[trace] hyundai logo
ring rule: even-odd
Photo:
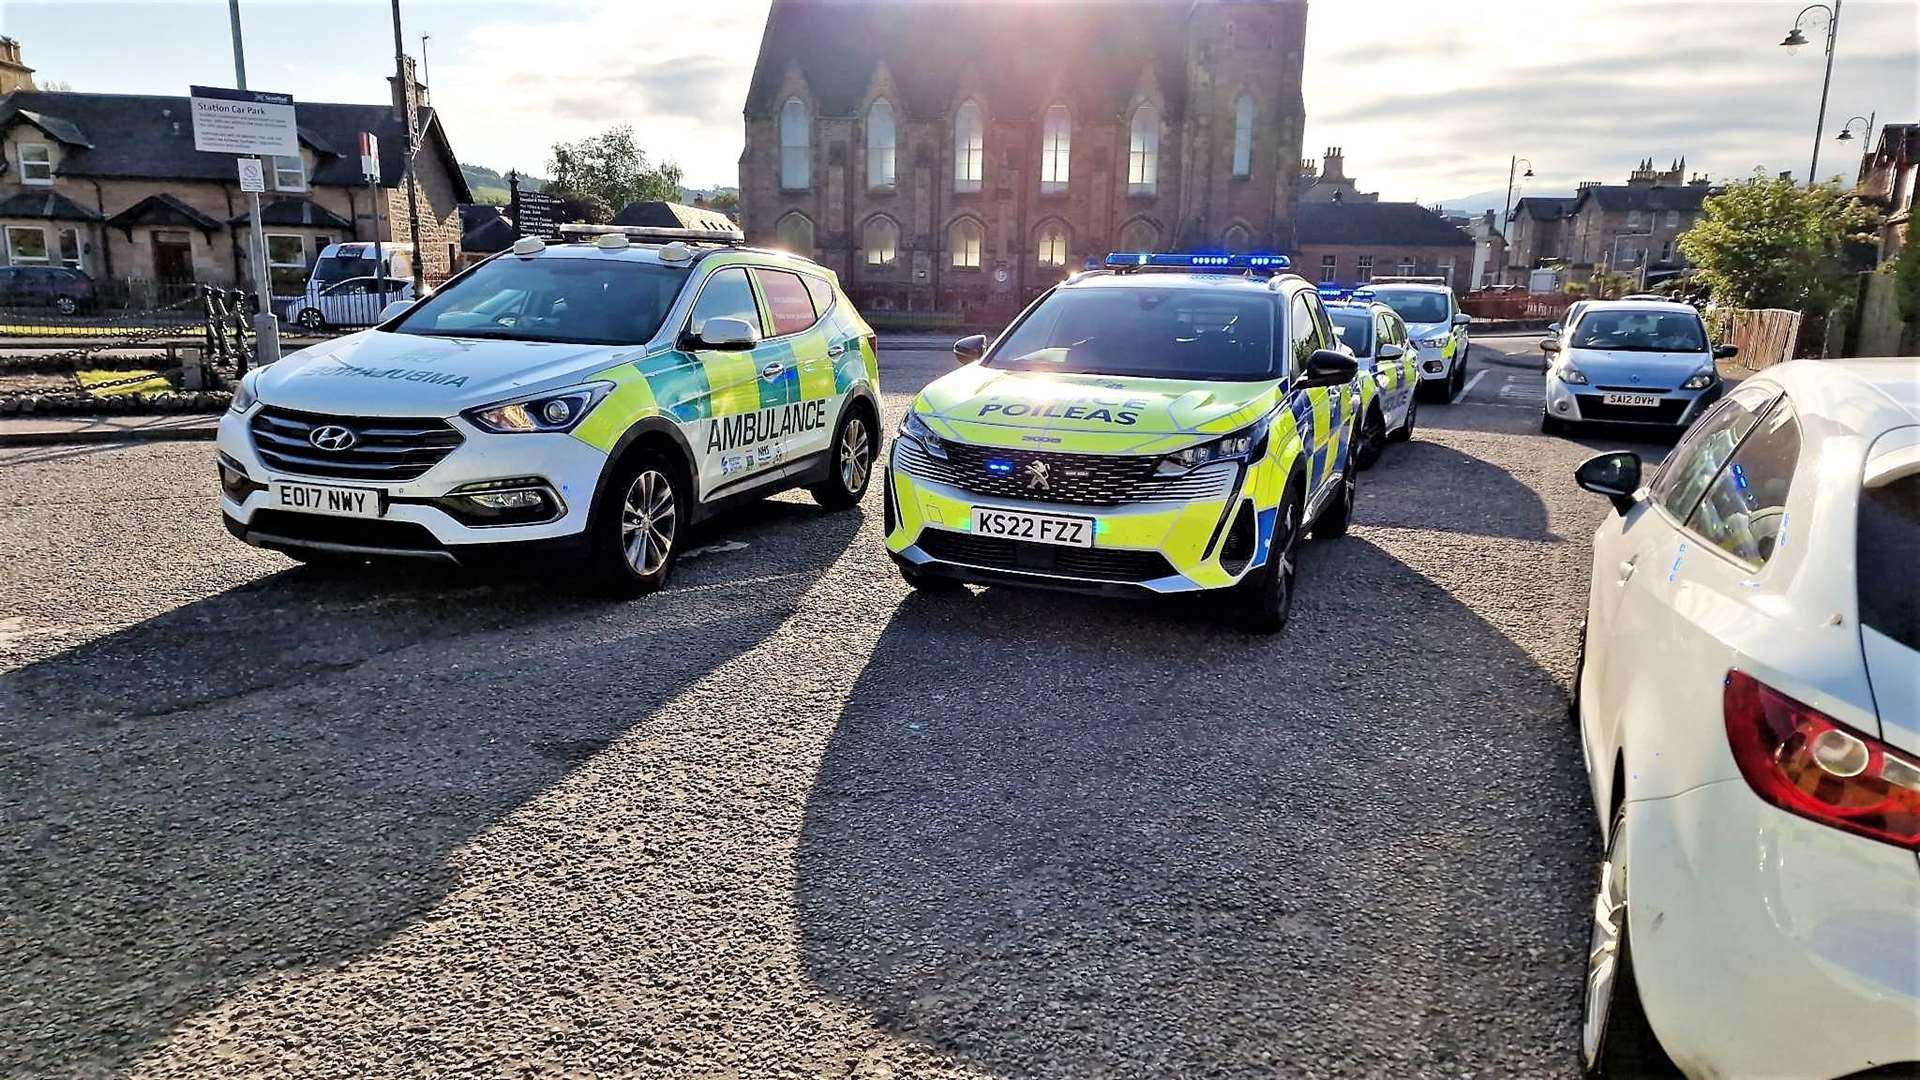
[[[356,445],[359,437],[352,429],[339,425],[324,425],[312,429],[309,434],[309,442],[318,449],[333,452],[345,451]]]
[[[1025,485],[1028,490],[1041,491],[1047,491],[1051,489],[1049,465],[1044,461],[1036,460],[1028,463],[1024,471]]]

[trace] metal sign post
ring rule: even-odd
[[[380,198],[379,185],[381,178],[377,137],[372,132],[361,132],[359,138],[362,175],[368,184],[370,200],[373,209],[374,223],[373,229],[376,285],[380,307],[385,308],[388,278],[384,262],[381,232]]]
[[[249,92],[247,88],[239,0],[228,0],[237,89],[191,87],[191,108],[196,151],[219,153],[299,157],[294,102],[290,95]],[[253,270],[259,310],[254,316],[259,363],[272,363],[279,358],[278,322],[274,314],[259,193],[249,192]]]

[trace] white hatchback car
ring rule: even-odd
[[[1743,382],[1694,425],[1644,488],[1637,454],[1603,453],[1580,466],[1579,485],[1610,496],[1616,508],[1594,535],[1594,571],[1573,700],[1593,796],[1607,843],[1594,910],[1582,1042],[1589,1075],[1636,1076],[1670,1064],[1695,1077],[1907,1076],[1920,1069],[1920,646],[1920,359],[1787,363]]]

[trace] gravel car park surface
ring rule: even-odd
[[[1563,697],[1588,570],[1587,538],[1606,505],[1570,481],[1588,446],[1537,434],[1537,413],[1492,382],[1539,370],[1531,338],[1475,343],[1485,382],[1460,405],[1421,405],[1417,437],[1363,476],[1352,534],[1307,545],[1293,625],[1276,641],[1220,627],[1208,601],[1125,602],[995,588],[960,596],[911,596],[880,551],[878,484],[859,511],[828,515],[797,494],[727,516],[704,530],[665,593],[609,605],[542,577],[497,581],[413,568],[324,574],[233,542],[219,524],[209,444],[0,450],[0,1075],[564,1075],[886,1077],[1572,1075],[1596,832]],[[948,368],[941,350],[887,347],[881,358],[890,432],[917,387]]]

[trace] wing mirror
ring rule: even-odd
[[[1350,382],[1358,373],[1358,363],[1353,357],[1339,351],[1330,349],[1321,349],[1313,352],[1309,357],[1304,371],[1296,385],[1305,388],[1336,386]]]
[[[955,341],[953,348],[956,364],[964,365],[978,361],[983,357],[988,345],[988,341],[985,335],[972,335]]]
[[[1608,497],[1616,511],[1624,515],[1636,505],[1635,494],[1641,486],[1642,463],[1638,454],[1630,451],[1617,451],[1594,456],[1578,467],[1575,473],[1576,484],[1583,489]]]
[[[1393,361],[1401,359],[1405,354],[1401,346],[1394,344],[1383,344],[1377,348],[1375,356],[1378,361]]]
[[[1729,343],[1720,345],[1714,348],[1712,354],[1715,359],[1723,359],[1732,358],[1738,356],[1740,350],[1738,345]]]
[[[381,310],[379,321],[384,323],[394,319],[405,313],[415,305],[416,301],[412,300],[397,300],[389,303]]]
[[[1558,353],[1561,349],[1561,344],[1557,338],[1550,337],[1544,339],[1539,343],[1539,347],[1543,353]]]
[[[1452,325],[1457,327],[1470,325],[1472,318],[1468,313],[1461,312],[1455,314],[1452,319]]]
[[[1562,329],[1562,323],[1558,322],[1553,322],[1548,325],[1547,330],[1549,333],[1558,334]]]
[[[727,317],[713,317],[705,320],[694,337],[700,348],[716,350],[744,350],[754,348],[760,341],[759,330],[744,320]]]

